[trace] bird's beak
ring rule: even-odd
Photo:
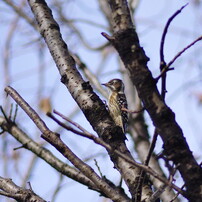
[[[108,83],[102,83],[104,84],[100,84],[105,86],[108,87]]]

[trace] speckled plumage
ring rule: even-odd
[[[122,110],[122,108],[126,108],[127,110],[127,102],[126,97],[124,91],[124,85],[121,79],[113,79],[106,83],[102,85],[105,85],[110,91],[110,92],[108,100],[108,105],[110,114],[116,125],[120,126],[122,129],[124,134],[126,131],[128,120],[128,116],[127,112]]]

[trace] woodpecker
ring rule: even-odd
[[[124,85],[121,79],[113,79],[108,82],[103,84],[101,84],[108,88],[110,93],[108,99],[108,106],[110,114],[116,125],[121,127],[124,134],[125,134],[128,122],[128,116],[127,112],[122,110],[124,108],[128,109],[127,108],[127,100],[124,91]]]

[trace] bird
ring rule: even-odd
[[[105,86],[109,89],[108,106],[110,115],[114,121],[117,126],[121,127],[122,130],[125,135],[127,127],[128,121],[128,114],[126,110],[123,110],[123,108],[127,109],[128,108],[126,96],[124,92],[124,84],[121,79],[119,79],[115,78],[106,83],[101,84]]]

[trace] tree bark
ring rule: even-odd
[[[115,48],[119,54],[127,70],[129,71],[130,77],[137,90],[139,96],[145,108],[149,114],[158,133],[161,137],[164,143],[163,147],[164,149],[164,155],[176,165],[185,183],[187,190],[187,198],[191,201],[202,201],[202,168],[199,166],[190,150],[185,138],[184,138],[182,130],[175,119],[175,115],[162,98],[156,86],[156,81],[153,77],[147,66],[147,63],[149,59],[146,55],[142,47],[140,46],[137,34],[133,26],[126,0],[118,0],[116,1],[110,0],[108,1],[112,11],[113,23],[113,30],[114,32],[112,37],[105,35]]]
[[[76,68],[74,59],[70,55],[66,44],[63,40],[60,31],[59,27],[45,1],[28,0],[30,6],[34,14],[38,24],[41,35],[43,36],[53,58],[57,66],[61,76],[61,81],[68,89],[74,99],[77,103],[92,126],[99,136],[108,143],[115,149],[117,149],[126,155],[132,160],[134,160],[132,156],[126,146],[124,141],[125,137],[120,127],[116,126],[105,107],[104,103],[100,99],[93,91],[92,87],[90,86],[89,82],[85,82]],[[130,192],[133,196],[136,194],[136,187],[140,171],[140,169],[133,166],[129,163],[113,153],[109,151],[109,154],[116,168],[118,169],[129,188]],[[142,196],[142,200],[147,199],[152,193],[150,189],[146,183],[143,187]]]

